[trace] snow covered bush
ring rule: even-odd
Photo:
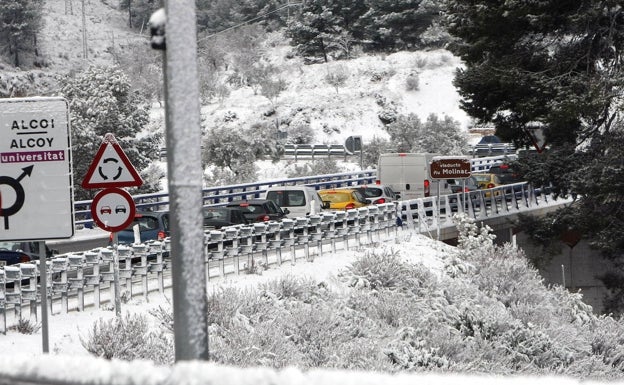
[[[418,73],[413,73],[406,77],[405,84],[405,89],[408,91],[418,91],[420,87]]]
[[[492,229],[486,225],[479,228],[475,223],[474,219],[470,218],[464,213],[458,213],[453,216],[458,232],[458,252],[461,253],[470,252],[475,250],[479,250],[483,248],[488,249],[492,248],[495,235],[491,234]]]
[[[41,328],[41,324],[24,318],[19,318],[17,325],[14,328],[16,331],[22,334],[33,334],[38,332]]]
[[[352,264],[344,275],[348,277],[349,285],[358,288],[369,288],[373,290],[377,290],[383,288],[394,289],[405,286],[406,281],[411,281],[409,266],[400,260],[400,255],[395,250],[384,250],[380,253],[373,251],[366,252],[363,256]]]
[[[562,287],[546,287],[540,277],[521,252],[508,245],[494,246],[490,237],[466,225],[467,248],[456,254],[446,256],[443,268],[434,272],[427,266],[407,261],[407,251],[384,249],[362,252],[349,267],[339,273],[336,280],[318,282],[313,279],[287,275],[254,288],[223,287],[208,296],[208,316],[210,359],[216,363],[243,367],[260,366],[279,368],[294,366],[302,369],[331,368],[378,371],[396,373],[407,371],[480,373],[507,375],[565,375],[577,378],[602,378],[616,379],[624,377],[624,322],[612,317],[594,315],[578,293],[570,293]],[[102,321],[94,326],[91,337],[83,343],[89,351],[103,357],[128,359],[141,358],[166,363],[172,363],[172,317],[169,309],[161,308],[152,313],[161,331],[149,333],[146,318],[128,316],[122,320]],[[473,247],[478,239],[482,247]]]
[[[439,354],[439,348],[429,346],[416,329],[409,327],[400,329],[397,333],[396,338],[391,344],[391,348],[388,348],[384,351],[393,364],[405,370],[410,370],[426,368],[444,368],[449,366],[449,361],[444,357]]]
[[[165,363],[169,364],[173,362],[173,345],[171,335],[156,331],[151,331],[149,321],[145,315],[137,314],[128,314],[108,320],[101,319],[93,325],[91,330],[85,338],[80,338],[83,347],[91,354],[108,359],[120,359],[124,360],[147,359],[157,363]]]

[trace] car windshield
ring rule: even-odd
[[[4,242],[0,242],[0,250],[7,250],[16,251],[21,250],[20,242],[10,242],[2,241]]]
[[[477,182],[490,182],[491,178],[490,175],[484,174],[480,175],[475,175],[473,176]]]
[[[332,203],[341,203],[348,202],[351,200],[350,193],[348,192],[332,192],[334,193],[329,193],[321,194],[323,200],[328,201]]]
[[[228,215],[227,216],[228,213],[226,209],[211,208],[212,209],[204,209],[203,215],[205,220],[206,219],[226,219]]]
[[[133,227],[138,224],[139,226],[140,231],[158,230],[158,219],[152,216],[143,215],[143,216],[135,218],[133,222],[127,227],[122,231],[133,231]]]
[[[275,202],[278,206],[283,207],[290,207],[305,206],[306,204],[305,196],[304,191],[298,190],[281,190],[279,191],[269,191],[267,194],[267,199]]]
[[[358,190],[367,198],[375,198],[379,197],[383,195],[383,190],[380,188],[372,187],[368,187],[366,188],[362,188]]]

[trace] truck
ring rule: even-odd
[[[450,194],[452,180],[435,180],[430,177],[430,165],[433,157],[440,156],[440,154],[428,153],[386,153],[380,155],[378,160],[377,175],[377,183],[390,186],[399,195],[398,199],[403,200],[407,200],[420,198],[437,195],[438,182],[441,195]]]

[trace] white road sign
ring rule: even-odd
[[[0,179],[0,240],[39,240],[69,238],[74,234],[74,220],[70,130],[69,125],[69,109],[66,99],[54,97],[36,97],[32,98],[20,98],[0,99]]]

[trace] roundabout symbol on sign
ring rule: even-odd
[[[0,216],[4,217],[4,229],[9,230],[9,216],[16,214],[23,206],[25,199],[25,194],[24,189],[19,182],[25,177],[31,175],[33,167],[32,165],[22,169],[23,173],[16,178],[14,178],[7,176],[0,176],[0,185],[7,185],[15,191],[15,199],[12,205],[5,208],[3,205],[2,192],[0,189]]]

